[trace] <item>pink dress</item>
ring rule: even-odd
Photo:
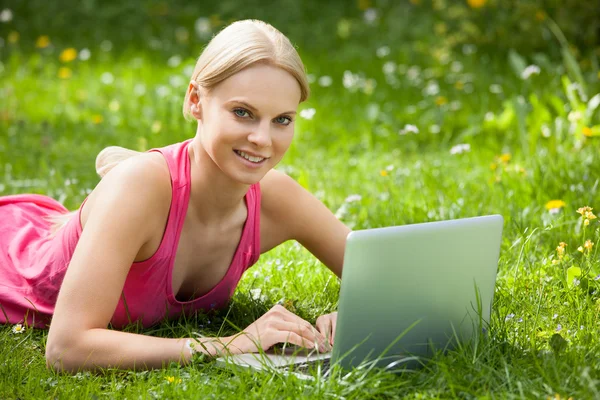
[[[243,273],[258,260],[260,253],[259,221],[260,213],[260,187],[258,183],[250,186],[245,198],[248,214],[239,243],[227,273],[215,287],[203,296],[187,302],[178,301],[172,290],[172,271],[177,248],[187,209],[190,192],[190,162],[187,149],[190,140],[162,148],[150,150],[162,153],[169,167],[172,183],[172,201],[165,232],[161,243],[155,254],[146,261],[133,263],[127,276],[120,299],[111,320],[111,325],[116,328],[122,328],[130,323],[139,322],[145,327],[153,325],[166,319],[174,319],[184,314],[189,315],[199,310],[207,311],[224,307],[230,299]],[[79,215],[82,207],[54,237],[49,237],[50,223],[44,217],[68,212],[61,204],[49,197],[33,194],[0,196],[0,323],[22,323],[41,328],[46,328],[51,319],[59,289],[82,230]]]

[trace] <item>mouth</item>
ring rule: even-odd
[[[239,156],[250,162],[255,164],[259,164],[263,162],[269,158],[267,157],[263,157],[259,156],[251,155],[245,152],[238,150],[234,150],[235,153]]]

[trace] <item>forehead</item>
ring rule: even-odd
[[[296,109],[299,104],[301,96],[300,86],[296,79],[289,73],[281,68],[266,64],[255,64],[242,70],[221,82],[211,90],[211,96],[220,102],[227,102],[235,99],[247,102],[261,111],[277,113]]]

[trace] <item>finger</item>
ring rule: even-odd
[[[331,319],[325,316],[322,316],[317,319],[316,323],[316,327],[319,332],[323,335],[326,341],[330,344],[331,344]]]
[[[333,347],[336,331],[337,319],[337,313],[335,313],[332,315],[331,322],[331,332],[330,343]]]
[[[285,321],[298,324],[307,328],[314,329],[314,327],[307,321],[298,316],[280,305],[276,305],[271,309],[271,313]]]
[[[303,338],[307,342],[312,344],[317,343],[321,349],[325,345],[326,341],[324,337],[312,326],[308,327],[291,322],[280,320],[276,320],[269,323],[269,327],[277,331],[292,332]]]
[[[294,332],[286,331],[278,331],[274,338],[277,343],[290,343],[302,347],[312,349],[315,347],[315,343],[308,340]]]

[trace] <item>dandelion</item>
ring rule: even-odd
[[[510,161],[512,157],[510,153],[505,153],[499,156],[499,161],[500,161],[505,164],[506,164]]]
[[[62,51],[58,59],[62,62],[70,62],[76,59],[77,57],[77,50],[74,48],[67,48]]]
[[[41,35],[43,36],[39,36],[36,41],[36,47],[39,48],[45,48],[49,46],[50,44],[50,40],[48,36],[46,35]]]
[[[551,200],[546,203],[545,207],[550,213],[551,214],[555,214],[559,212],[561,208],[565,207],[566,203],[564,201],[560,200]]]
[[[316,114],[316,110],[313,108],[308,108],[300,111],[300,117],[308,120],[312,120],[315,114]]]
[[[535,17],[537,21],[541,22],[545,20],[547,16],[545,12],[542,10],[537,10],[535,14]]]
[[[68,79],[72,76],[72,72],[70,68],[66,67],[60,67],[58,71],[58,77],[61,79]]]
[[[461,154],[465,152],[469,152],[471,148],[470,145],[471,144],[460,144],[453,146],[450,150],[450,154],[454,155],[457,154]]]
[[[524,80],[530,79],[531,75],[539,75],[541,71],[540,67],[539,67],[535,65],[529,65],[522,72],[520,77]]]
[[[440,106],[444,105],[448,103],[448,99],[446,97],[442,96],[437,96],[435,100],[435,104],[438,106]]]
[[[372,3],[371,0],[358,0],[357,3],[358,8],[363,11],[365,11],[371,8],[372,7]]]
[[[593,132],[591,128],[587,127],[583,127],[582,131],[583,135],[587,137],[591,137],[593,136]]]
[[[173,376],[167,376],[165,378],[169,384],[178,384],[182,382],[182,379],[180,378],[176,378]]]
[[[92,122],[97,125],[103,122],[103,116],[99,114],[94,114],[92,117]]]
[[[467,0],[467,2],[470,7],[474,9],[478,9],[484,7],[487,1],[488,0]]]
[[[20,35],[19,33],[15,31],[11,31],[8,35],[7,39],[9,43],[17,43],[20,37]]]
[[[21,334],[25,332],[25,327],[21,324],[17,324],[13,326],[12,331],[13,333],[17,334]]]
[[[385,170],[381,170],[380,173],[381,176],[384,177],[388,176],[388,171],[384,169]]]

